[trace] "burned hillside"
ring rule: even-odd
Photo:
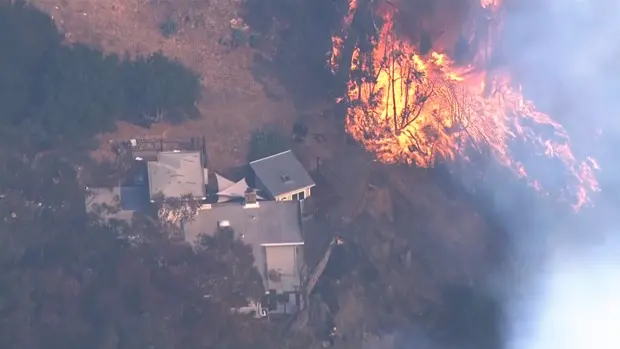
[[[323,109],[303,115],[311,131],[329,122],[335,128],[344,127],[345,131],[329,140],[332,152],[323,159],[321,169],[342,199],[324,212],[333,229],[349,241],[335,255],[316,291],[315,301],[326,305],[343,338],[363,337],[362,333],[387,333],[414,323],[428,325],[429,331],[443,338],[458,337],[474,346],[497,348],[498,335],[489,323],[499,322],[500,310],[486,293],[485,279],[506,265],[507,230],[519,230],[531,224],[532,212],[543,206],[566,214],[585,206],[598,189],[596,160],[573,151],[567,130],[548,115],[538,111],[510,81],[509,70],[501,69],[503,45],[493,46],[501,30],[501,14],[505,9],[500,1],[471,1],[461,8],[452,1],[431,2],[347,1],[309,3],[299,0],[285,9],[266,10],[278,5],[270,2],[262,11],[246,12],[247,23],[270,29],[275,41],[269,60],[293,67],[282,84],[304,81],[302,93],[290,84],[294,99],[319,96]],[[446,323],[444,314],[460,311],[458,297],[490,314],[480,326],[490,331],[469,328],[467,316],[453,315],[454,323]],[[292,20],[309,6],[338,14],[339,18],[318,19],[310,15],[303,21]],[[300,147],[306,149],[314,147],[312,140],[305,140]],[[562,173],[563,179],[545,177],[545,173]],[[320,84],[307,80],[314,75]],[[248,9],[258,4],[248,0]]]

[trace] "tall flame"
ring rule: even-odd
[[[474,150],[492,155],[499,163],[509,168],[518,176],[527,180],[530,185],[547,194],[539,181],[529,175],[525,164],[511,157],[509,144],[518,139],[547,157],[559,160],[568,173],[571,185],[563,190],[563,195],[575,196],[574,208],[578,209],[589,201],[588,194],[599,189],[594,173],[598,168],[594,159],[577,160],[571,148],[570,140],[564,127],[549,116],[536,110],[532,102],[525,100],[519,88],[514,88],[507,72],[487,73],[481,66],[486,63],[489,47],[482,48],[469,66],[458,67],[446,53],[436,51],[423,55],[410,43],[394,36],[393,20],[396,10],[393,6],[382,14],[384,23],[375,41],[373,52],[363,53],[357,46],[353,51],[347,97],[348,109],[346,131],[381,161],[387,163],[408,163],[423,167],[433,167],[437,161],[466,159]],[[344,35],[334,39],[332,67],[338,69],[337,64],[344,40]],[[499,0],[481,0],[481,8],[495,15],[501,5]],[[358,3],[351,0],[349,14],[344,20],[344,27],[349,27]],[[545,129],[546,138],[536,131]]]

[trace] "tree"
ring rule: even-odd
[[[299,106],[311,106],[327,97],[327,93],[334,85],[333,75],[326,65],[326,53],[330,51],[332,46],[332,37],[341,30],[342,17],[347,14],[349,1],[344,0],[330,1],[318,1],[296,0],[285,2],[274,0],[249,0],[244,2],[241,15],[256,37],[260,36],[263,42],[265,59],[256,60],[258,68],[273,71],[282,84],[290,93]]]
[[[207,272],[210,277],[209,281],[204,284],[212,283],[210,288],[214,298],[226,300],[226,304],[232,304],[236,306],[247,306],[249,300],[260,300],[265,293],[260,275],[254,266],[254,258],[252,248],[244,243],[241,237],[237,236],[231,228],[226,227],[217,229],[214,235],[203,234],[195,250],[198,261],[196,264],[205,266]]]
[[[253,343],[268,341],[269,329],[258,329],[262,325],[247,317],[231,314],[230,309],[249,297],[256,297],[263,293],[250,248],[228,232],[222,232],[203,240],[200,248],[194,249],[188,244],[169,238],[170,233],[154,219],[137,218],[134,224],[121,226],[89,220],[83,209],[84,197],[72,167],[51,155],[39,157],[36,161],[9,154],[2,157],[0,172],[0,267],[4,271],[0,275],[0,347],[65,349],[92,348],[214,348],[224,344],[240,348],[250,348]],[[127,235],[147,237],[136,241],[127,239]]]
[[[0,3],[0,40],[4,53],[0,59],[0,102],[3,106],[0,116],[0,126],[3,136],[19,131],[28,136],[38,148],[47,148],[62,142],[73,143],[75,138],[90,139],[92,135],[114,129],[116,120],[124,120],[144,126],[161,121],[179,122],[197,116],[195,104],[199,97],[201,86],[197,75],[176,62],[172,62],[159,54],[138,58],[134,60],[122,59],[116,55],[104,55],[100,52],[80,44],[70,46],[62,44],[63,38],[49,17],[17,0],[14,4],[7,2]]]
[[[194,219],[201,204],[201,203],[192,196],[192,194],[186,194],[179,198],[169,197],[164,198],[163,194],[159,194],[154,200],[157,202],[158,208],[157,215],[162,226],[164,226],[169,233],[171,238],[182,238],[182,232],[181,230],[184,224]]]
[[[178,230],[146,215],[136,215],[130,224],[92,219],[85,212],[85,189],[78,180],[76,159],[86,156],[83,151],[95,134],[113,128],[115,120],[122,119],[146,125],[156,121],[179,121],[194,116],[200,85],[196,75],[158,55],[129,60],[101,53],[81,45],[65,46],[50,18],[22,3],[0,2],[0,44],[5,46],[0,61],[0,269],[0,348],[82,349],[254,348],[268,348],[274,329],[249,317],[230,313],[230,309],[250,297],[258,297],[263,291],[250,247],[222,232],[204,240],[198,249],[178,239]],[[190,218],[197,206],[178,207]]]

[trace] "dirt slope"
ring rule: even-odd
[[[149,131],[122,124],[114,135],[105,135],[104,139],[123,138],[141,136],[206,136],[210,162],[217,167],[240,165],[244,161],[251,132],[264,124],[276,122],[284,128],[289,128],[293,121],[294,111],[285,93],[274,83],[269,86],[270,93],[276,92],[280,98],[268,98],[263,90],[263,86],[254,79],[252,72],[252,53],[250,48],[230,49],[219,44],[217,40],[229,34],[231,19],[236,17],[239,2],[232,0],[181,0],[177,1],[155,0],[113,0],[109,1],[89,0],[30,0],[32,5],[50,14],[57,25],[66,35],[68,41],[85,43],[99,48],[108,53],[136,55],[160,51],[169,57],[176,58],[199,73],[203,77],[204,92],[199,107],[203,118],[175,127],[156,125]],[[163,37],[160,27],[167,19],[177,23],[177,33],[167,38]]]

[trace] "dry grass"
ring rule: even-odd
[[[229,33],[230,20],[236,17],[239,2],[232,0],[180,0],[176,1],[152,0],[30,0],[31,4],[51,15],[57,25],[66,35],[68,41],[85,43],[99,48],[106,53],[128,54],[132,56],[160,51],[169,57],[177,59],[200,74],[203,79],[204,93],[199,105],[202,117],[179,126],[157,125],[148,130],[121,123],[118,131],[113,134],[102,135],[102,140],[142,137],[161,137],[206,136],[210,162],[218,168],[240,165],[245,159],[251,132],[264,124],[275,122],[286,127],[293,124],[295,112],[287,97],[277,101],[268,98],[260,84],[252,77],[252,51],[248,48],[240,48],[233,51],[219,44],[217,40]],[[159,25],[168,18],[178,22],[178,33],[167,39],[160,32]],[[270,91],[282,92],[277,86],[270,86]]]

